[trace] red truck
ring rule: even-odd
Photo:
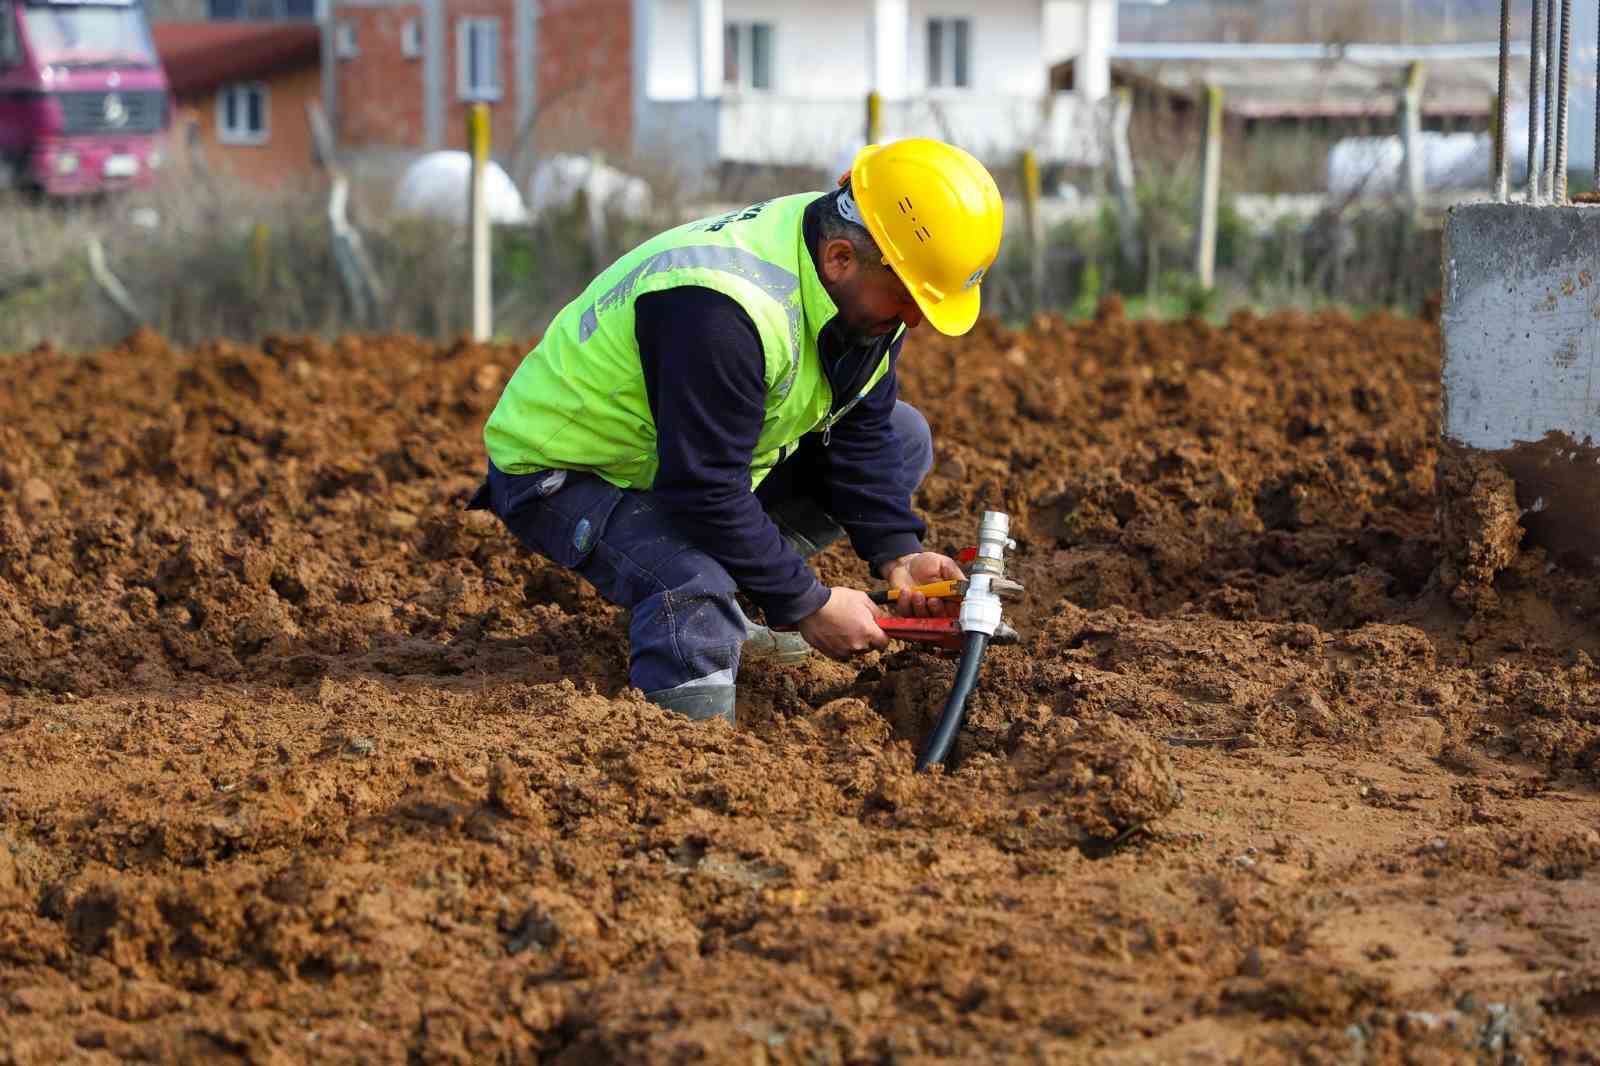
[[[11,185],[64,197],[145,184],[161,163],[174,108],[167,80],[153,44],[145,10],[138,0],[0,0],[0,187]]]

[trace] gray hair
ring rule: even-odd
[[[824,197],[820,222],[820,234],[823,241],[842,239],[849,241],[858,259],[870,266],[876,267],[881,265],[883,254],[870,233],[863,224],[850,187],[849,183]]]

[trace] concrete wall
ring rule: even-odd
[[[1015,95],[1030,95],[1044,92],[1048,86],[1048,71],[1044,53],[1043,5],[1037,0],[911,0],[909,24],[909,88],[912,93],[927,92],[927,20],[931,17],[972,17],[971,90],[941,90],[953,96],[964,92]]]
[[[696,61],[694,0],[653,0],[654,4],[649,31],[649,64],[645,80],[646,96],[652,100],[675,101],[693,99],[696,94]]]
[[[865,96],[869,79],[868,22],[871,9],[870,0],[821,0],[801,6],[779,0],[724,0],[724,22],[757,21],[774,24],[774,95],[822,97]],[[676,101],[696,98],[695,0],[655,0],[647,89],[651,100]]]
[[[1600,560],[1600,291],[1600,206],[1539,207],[1481,202],[1453,207],[1445,230],[1443,332],[1444,437],[1448,445],[1486,453],[1498,460],[1518,483],[1518,499],[1529,535],[1559,555],[1577,553],[1586,562]]]
[[[774,95],[815,99],[862,98],[871,87],[871,0],[815,0],[799,5],[790,0],[724,0],[724,21],[762,21],[774,25]],[[1038,0],[910,0],[905,30],[909,93],[927,92],[927,18],[939,16],[972,17],[972,93],[1024,95],[1043,93],[1049,81],[1044,49],[1043,4]],[[652,48],[646,89],[652,100],[688,100],[695,96],[694,0],[656,0],[651,36]],[[1080,5],[1070,2],[1067,6],[1082,20]]]

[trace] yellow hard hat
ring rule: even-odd
[[[997,257],[1003,230],[1003,202],[993,177],[979,161],[960,148],[930,139],[913,138],[864,148],[855,158],[850,172],[852,193],[867,229],[928,320],[942,334],[958,337],[971,329],[979,314],[979,284]]]

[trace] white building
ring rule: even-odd
[[[987,161],[1010,163],[1027,147],[1043,161],[1095,165],[1101,160],[1109,79],[1108,56],[1116,41],[1118,0],[635,0],[635,143],[641,153],[677,162],[686,176],[723,162],[834,167],[848,158],[866,139],[869,92],[881,98],[879,131],[884,139],[926,134],[959,144]],[[1074,58],[1076,92],[1051,91],[1051,67]]]

